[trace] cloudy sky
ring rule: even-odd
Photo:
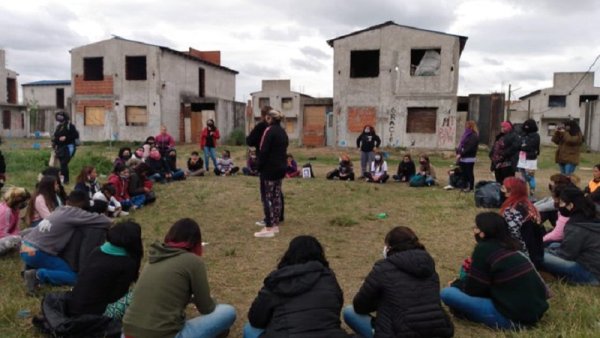
[[[20,73],[19,83],[48,79],[68,79],[70,75],[70,49],[116,35],[179,50],[187,50],[190,46],[202,50],[221,50],[222,65],[240,71],[237,80],[237,100],[246,100],[251,92],[260,90],[261,79],[291,79],[293,89],[314,96],[332,96],[333,51],[326,40],[390,20],[399,24],[467,36],[468,40],[460,62],[459,95],[507,91],[509,82],[515,90],[513,97],[524,95],[533,90],[551,86],[553,71],[586,71],[600,52],[600,1],[592,0],[567,1],[561,0],[457,0],[453,1],[433,0],[408,1],[400,0],[265,0],[261,1],[115,0],[92,1],[84,0],[20,0],[0,2],[0,48],[6,49],[7,67]],[[592,69],[599,70],[600,61]]]

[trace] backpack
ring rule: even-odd
[[[424,187],[426,184],[426,176],[425,176],[418,174],[413,176],[412,176],[409,182],[409,186],[414,187]]]
[[[476,207],[489,208],[499,208],[504,201],[504,197],[501,191],[501,184],[494,181],[479,181],[475,186],[475,191],[474,195]]]

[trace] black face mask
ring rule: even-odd
[[[564,207],[559,207],[558,209],[560,214],[564,217],[569,217],[573,214],[573,210],[569,210],[568,208]]]
[[[479,243],[483,241],[483,238],[480,237],[479,234],[475,234],[474,237],[477,243]]]

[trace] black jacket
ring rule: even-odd
[[[372,149],[379,147],[381,143],[381,139],[375,134],[371,132],[367,134],[363,131],[359,136],[356,143],[357,144],[357,148],[361,148],[359,149],[364,152],[370,152],[374,150]]]
[[[163,175],[170,171],[166,162],[163,158],[156,160],[149,157],[150,158],[147,158],[145,162],[150,168],[150,175],[157,173]]]
[[[273,123],[266,132],[261,146],[259,140],[259,146],[260,148],[258,154],[259,170],[260,174],[264,179],[272,181],[276,180],[283,179],[285,175],[287,167],[287,158],[288,136],[284,129],[277,123]]]
[[[412,160],[409,162],[405,162],[401,160],[398,166],[397,173],[398,176],[404,176],[411,177],[415,175],[416,173],[416,169],[415,164]]]
[[[79,133],[74,125],[67,120],[65,122],[58,125],[54,133],[52,141],[53,145],[59,148],[66,145],[70,144],[74,144],[76,139],[79,138]],[[62,136],[65,136],[65,140],[61,141],[58,139]]]
[[[138,173],[134,172],[129,176],[128,192],[131,197],[139,195],[144,194],[146,193],[144,183],[144,177],[140,176]]]
[[[540,136],[538,132],[538,127],[534,120],[526,120],[523,125],[523,134],[521,137],[521,145],[520,150],[526,152],[526,160],[536,160],[540,152]]]
[[[262,122],[257,123],[250,133],[246,138],[246,143],[249,147],[253,147],[258,148],[260,143],[261,138],[265,130],[268,126],[268,124],[264,121],[260,121]]]
[[[506,161],[510,162],[513,168],[517,168],[519,152],[521,145],[520,137],[513,131],[510,132],[505,134],[503,133],[498,134],[495,139],[494,145],[491,147],[489,155],[492,160],[492,165]],[[502,138],[504,145],[501,154],[494,154],[495,144],[501,140]]]
[[[466,138],[465,142],[460,149],[457,149],[457,154],[461,156],[463,158],[472,158],[476,157],[479,143],[479,137],[477,133],[473,132]]]
[[[377,311],[377,315],[375,323],[375,337],[452,337],[454,329],[452,322],[441,306],[439,277],[435,270],[435,263],[427,251],[415,249],[394,253],[387,258],[377,262],[365,280],[360,290],[353,300],[354,310],[360,314],[366,314]]]
[[[340,327],[340,314],[343,303],[343,294],[334,274],[329,268],[325,267],[318,261],[311,261],[306,263],[286,266],[274,271],[265,278],[263,287],[252,304],[248,314],[248,318],[252,326],[266,329],[260,337],[264,338],[273,337],[295,337],[299,338],[324,337],[349,337]]]

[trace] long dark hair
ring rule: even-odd
[[[584,215],[588,219],[594,219],[596,215],[595,207],[593,202],[589,199],[585,197],[584,193],[578,188],[574,186],[568,186],[563,190],[562,190],[559,197],[561,201],[567,204],[573,203],[573,214],[580,214]]]
[[[139,271],[143,254],[143,246],[141,232],[141,226],[137,223],[128,219],[127,221],[120,222],[109,229],[107,236],[107,241],[116,246],[123,248],[136,262],[136,271]]]
[[[55,190],[55,185],[57,181],[56,177],[47,175],[42,177],[42,178],[38,184],[35,192],[29,201],[28,208],[26,212],[26,217],[28,222],[32,222],[35,211],[35,201],[38,196],[43,196],[46,205],[49,211],[53,211],[57,206],[57,193]]]
[[[519,250],[521,246],[520,242],[511,237],[508,230],[508,225],[502,216],[494,212],[484,212],[479,214],[475,218],[475,223],[478,229],[485,234],[484,241],[491,240],[495,240],[500,243],[501,246],[509,250]]]
[[[175,222],[170,228],[165,236],[164,241],[166,243],[172,242],[177,243],[185,242],[189,244],[185,247],[188,251],[193,249],[197,245],[202,242],[202,238],[200,228],[197,222],[190,218],[184,218]]]
[[[60,179],[60,169],[55,167],[48,167],[40,173],[44,176],[48,175],[49,176],[54,176],[56,179],[59,185],[59,190],[58,195],[61,200],[62,203],[66,203],[67,195],[63,185]]]
[[[572,136],[574,136],[582,134],[581,129],[577,122],[573,120],[568,120],[570,121],[565,122],[565,126],[568,126],[569,128],[569,134]]]
[[[287,250],[278,264],[278,269],[291,265],[306,263],[312,261],[319,261],[324,267],[329,267],[329,264],[325,257],[323,248],[319,241],[315,237],[307,235],[301,235],[292,239]]]
[[[425,250],[425,246],[420,242],[417,236],[411,228],[404,226],[396,226],[388,232],[386,236],[384,241],[388,248],[388,255],[399,252],[416,249]]]
[[[86,183],[88,182],[88,178],[94,170],[95,168],[92,166],[84,166],[79,174],[76,179],[76,183]]]

